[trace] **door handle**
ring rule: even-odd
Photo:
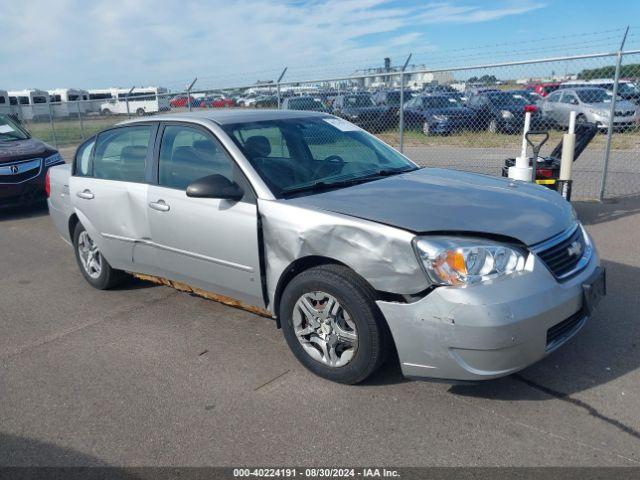
[[[149,203],[149,207],[153,209],[158,211],[165,212],[170,210],[170,207],[164,200],[160,199],[158,201]]]
[[[77,192],[77,197],[84,199],[89,200],[94,198],[94,194],[88,189],[85,189],[85,190]]]

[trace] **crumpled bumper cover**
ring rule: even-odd
[[[497,378],[518,371],[541,359],[576,333],[586,323],[580,320],[574,330],[560,344],[555,343],[551,349],[547,345],[547,330],[583,309],[583,284],[599,267],[599,259],[594,249],[590,264],[574,278],[559,284],[537,257],[534,257],[533,269],[509,277],[464,288],[440,287],[415,303],[376,302],[388,322],[396,345],[403,374],[408,377],[421,377],[470,381]]]

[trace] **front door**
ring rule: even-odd
[[[159,275],[257,306],[264,306],[261,284],[259,256],[257,207],[253,192],[230,156],[212,134],[201,126],[168,123],[162,130],[158,159],[157,185],[150,185],[147,194],[147,213],[149,221],[150,243],[135,247],[134,262],[154,263]],[[220,174],[241,185],[246,192],[241,201],[186,197],[186,188],[193,181],[212,174]]]

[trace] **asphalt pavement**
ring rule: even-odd
[[[640,245],[640,198],[632,197],[613,203],[575,205],[596,242],[608,272],[608,295],[583,331],[563,348],[517,375],[477,385],[453,386],[439,383],[408,381],[401,377],[396,360],[361,386],[343,386],[315,377],[298,364],[273,321],[165,287],[132,280],[115,291],[99,291],[90,287],[79,273],[71,248],[58,237],[45,209],[0,212],[0,465],[115,465],[120,466],[185,465],[266,466],[308,465],[323,466],[443,466],[640,465]]]

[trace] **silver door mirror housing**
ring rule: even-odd
[[[243,197],[244,192],[240,186],[219,174],[208,175],[194,181],[187,187],[186,194],[189,197],[204,198],[211,198],[224,199],[238,201]]]

